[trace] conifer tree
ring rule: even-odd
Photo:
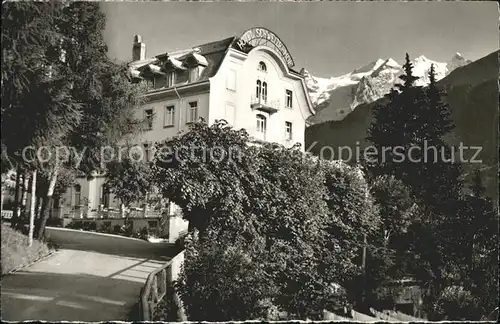
[[[423,200],[424,204],[442,212],[459,199],[461,188],[460,176],[461,170],[459,163],[453,163],[453,153],[444,140],[444,136],[453,129],[454,125],[450,118],[450,113],[447,103],[442,99],[444,95],[436,84],[434,68],[432,66],[429,77],[431,83],[427,89],[413,85],[417,78],[412,73],[413,66],[407,54],[404,68],[405,74],[400,77],[403,83],[398,85],[386,96],[387,103],[378,105],[374,112],[374,121],[368,131],[368,139],[377,149],[379,153],[386,152],[380,155],[378,163],[371,166],[372,171],[381,174],[392,174],[403,181],[410,187],[417,198]],[[405,156],[397,155],[395,151],[401,152]]]
[[[480,171],[476,169],[471,187],[471,193],[462,203],[463,211],[454,228],[456,232],[456,241],[454,242],[457,250],[463,253],[460,259],[463,263],[465,268],[463,280],[475,295],[478,296],[483,307],[488,310],[493,309],[498,302],[498,214],[493,204],[492,200],[484,195],[485,189],[482,183]]]
[[[415,178],[415,182],[411,184],[427,205],[438,208],[432,208],[439,213],[453,213],[452,209],[460,199],[462,189],[463,185],[460,176],[462,172],[461,162],[455,151],[445,142],[444,136],[453,130],[455,126],[451,118],[451,114],[448,103],[443,99],[447,96],[438,86],[436,82],[434,66],[432,65],[429,74],[430,85],[424,90],[426,95],[427,99],[418,109],[415,123],[419,124],[416,133],[416,139],[415,144],[422,148],[422,155],[423,163],[417,166],[421,168],[419,179]]]
[[[375,163],[369,163],[369,167],[375,175],[392,174],[404,181],[406,167],[403,166],[408,164],[408,159],[400,155],[401,152],[406,156],[408,151],[415,142],[415,134],[418,130],[419,125],[416,121],[417,111],[425,99],[424,93],[420,87],[415,87],[414,83],[418,78],[412,74],[413,66],[407,54],[405,64],[403,68],[406,74],[404,74],[399,77],[404,83],[398,84],[385,97],[386,101],[377,105],[374,110],[374,120],[368,130],[367,140],[377,149],[378,159]]]
[[[403,67],[404,74],[398,77],[404,82],[401,84],[396,84],[396,88],[402,91],[406,90],[413,87],[415,83],[419,78],[413,75],[413,69],[414,67],[410,60],[409,55],[410,54],[406,53],[405,58],[405,63]]]
[[[436,287],[441,287],[443,272],[447,278],[450,272],[454,278],[458,274],[456,266],[460,264],[456,226],[459,222],[461,192],[462,184],[460,180],[461,166],[451,159],[453,151],[444,141],[444,136],[454,128],[448,105],[445,100],[445,95],[436,83],[435,72],[432,66],[429,77],[431,84],[426,88],[415,85],[416,78],[413,74],[412,65],[407,54],[403,69],[405,73],[400,78],[403,82],[395,87],[386,97],[386,102],[378,105],[374,112],[375,119],[368,130],[368,141],[372,143],[380,153],[386,150],[385,154],[380,156],[378,161],[369,165],[369,170],[377,175],[383,174],[392,175],[401,180],[410,190],[412,195],[419,207],[418,212],[406,240],[401,242],[401,246],[407,246],[407,250],[419,258],[404,258],[410,263],[404,267],[409,268],[438,284]],[[400,155],[394,153],[397,148]],[[423,241],[420,237],[426,237]]]

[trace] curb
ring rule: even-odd
[[[132,240],[139,241],[147,243],[151,243],[152,242],[138,238],[130,237],[122,235],[105,233],[91,231],[72,229],[60,227],[46,227],[46,229],[50,229],[60,231],[74,232],[87,234],[96,235],[102,236],[119,238]],[[156,244],[154,243],[152,243],[152,244]]]
[[[32,262],[15,269],[12,270],[5,274],[1,275],[2,279],[5,276],[10,275],[25,268],[29,267],[42,261],[43,261],[56,254],[59,251],[56,249],[53,250],[48,253],[48,254],[37,259]]]

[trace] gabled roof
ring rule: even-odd
[[[140,73],[149,65],[153,65],[146,68],[154,72],[158,70],[157,66],[160,66],[168,61],[175,69],[185,69],[184,63],[186,59],[192,58],[200,65],[205,66],[197,82],[205,81],[214,76],[217,72],[228,50],[239,40],[234,36],[225,39],[204,44],[187,49],[159,54],[154,57],[129,63],[129,70],[131,78],[140,78]],[[301,83],[306,93],[306,97],[310,111],[314,114],[313,107],[307,92],[305,83],[304,76],[289,66],[287,68],[290,74],[302,79]]]
[[[155,57],[129,63],[129,70],[132,77],[138,77],[140,73],[146,66],[150,65],[154,66],[167,59],[175,68],[182,68],[182,60],[188,57],[192,57],[201,65],[206,66],[198,80],[199,81],[204,81],[214,76],[217,72],[224,58],[226,52],[231,45],[235,38],[236,37],[231,37],[225,39],[200,45],[193,48],[189,49],[156,55]],[[149,69],[155,70],[154,67]]]

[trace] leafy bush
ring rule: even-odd
[[[97,230],[97,226],[96,222],[92,221],[87,221],[89,222],[83,222],[83,230],[88,231],[95,231]]]
[[[190,319],[230,320],[264,318],[275,310],[286,313],[289,319],[322,318],[325,305],[334,308],[343,303],[343,297],[330,289],[332,284],[342,285],[359,272],[359,251],[364,233],[368,235],[377,229],[379,220],[366,183],[359,170],[343,164],[321,163],[294,147],[289,149],[275,144],[248,145],[249,136],[244,130],[236,131],[222,122],[209,126],[199,123],[193,125],[190,132],[168,143],[173,156],[165,156],[157,160],[154,167],[156,183],[164,195],[182,208],[184,218],[190,222],[190,228],[198,230],[200,243],[187,248],[181,291]],[[183,147],[188,147],[194,143],[209,152],[213,148],[225,148],[227,153],[238,152],[223,159],[200,155],[202,150],[187,153]]]
[[[121,234],[125,233],[123,231],[123,227],[121,225],[117,224],[113,226],[112,231],[113,234]]]
[[[447,286],[441,293],[434,305],[434,309],[433,310],[437,320],[479,320],[483,314],[478,307],[476,298],[472,295],[470,291],[466,290],[461,286]]]
[[[82,221],[76,221],[74,220],[70,222],[67,226],[67,228],[72,229],[83,229],[84,225]]]
[[[112,233],[111,222],[107,223],[109,222],[103,222],[99,230],[99,232],[104,233],[111,233],[111,231]]]
[[[6,274],[11,271],[31,263],[42,257],[46,256],[50,251],[46,244],[37,240],[34,240],[32,246],[28,248],[28,237],[14,230],[7,225],[1,223],[1,261],[2,275]]]
[[[144,227],[139,231],[138,236],[139,238],[144,239],[146,240],[149,236],[149,228],[146,226]]]
[[[63,219],[59,218],[49,218],[47,221],[46,227],[47,226],[58,227],[62,227],[63,225]]]
[[[153,321],[179,322],[180,320],[178,313],[178,308],[174,300],[174,293],[175,287],[169,282],[167,281],[166,294],[162,300],[157,305],[153,315]]]
[[[129,237],[133,236],[133,222],[128,223],[126,222],[121,228],[121,230],[124,235]]]
[[[229,248],[221,247],[217,244],[208,244],[195,241],[188,244],[184,267],[176,286],[184,303],[188,318],[192,321],[219,321],[240,320],[265,318],[268,310],[268,306],[263,301],[274,296],[274,286],[271,279],[260,266],[260,262],[254,261],[249,254],[238,248]]]

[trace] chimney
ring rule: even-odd
[[[142,42],[142,38],[140,35],[136,35],[135,34],[134,39],[132,54],[132,60],[135,61],[142,60],[146,59],[146,47],[145,43]]]

